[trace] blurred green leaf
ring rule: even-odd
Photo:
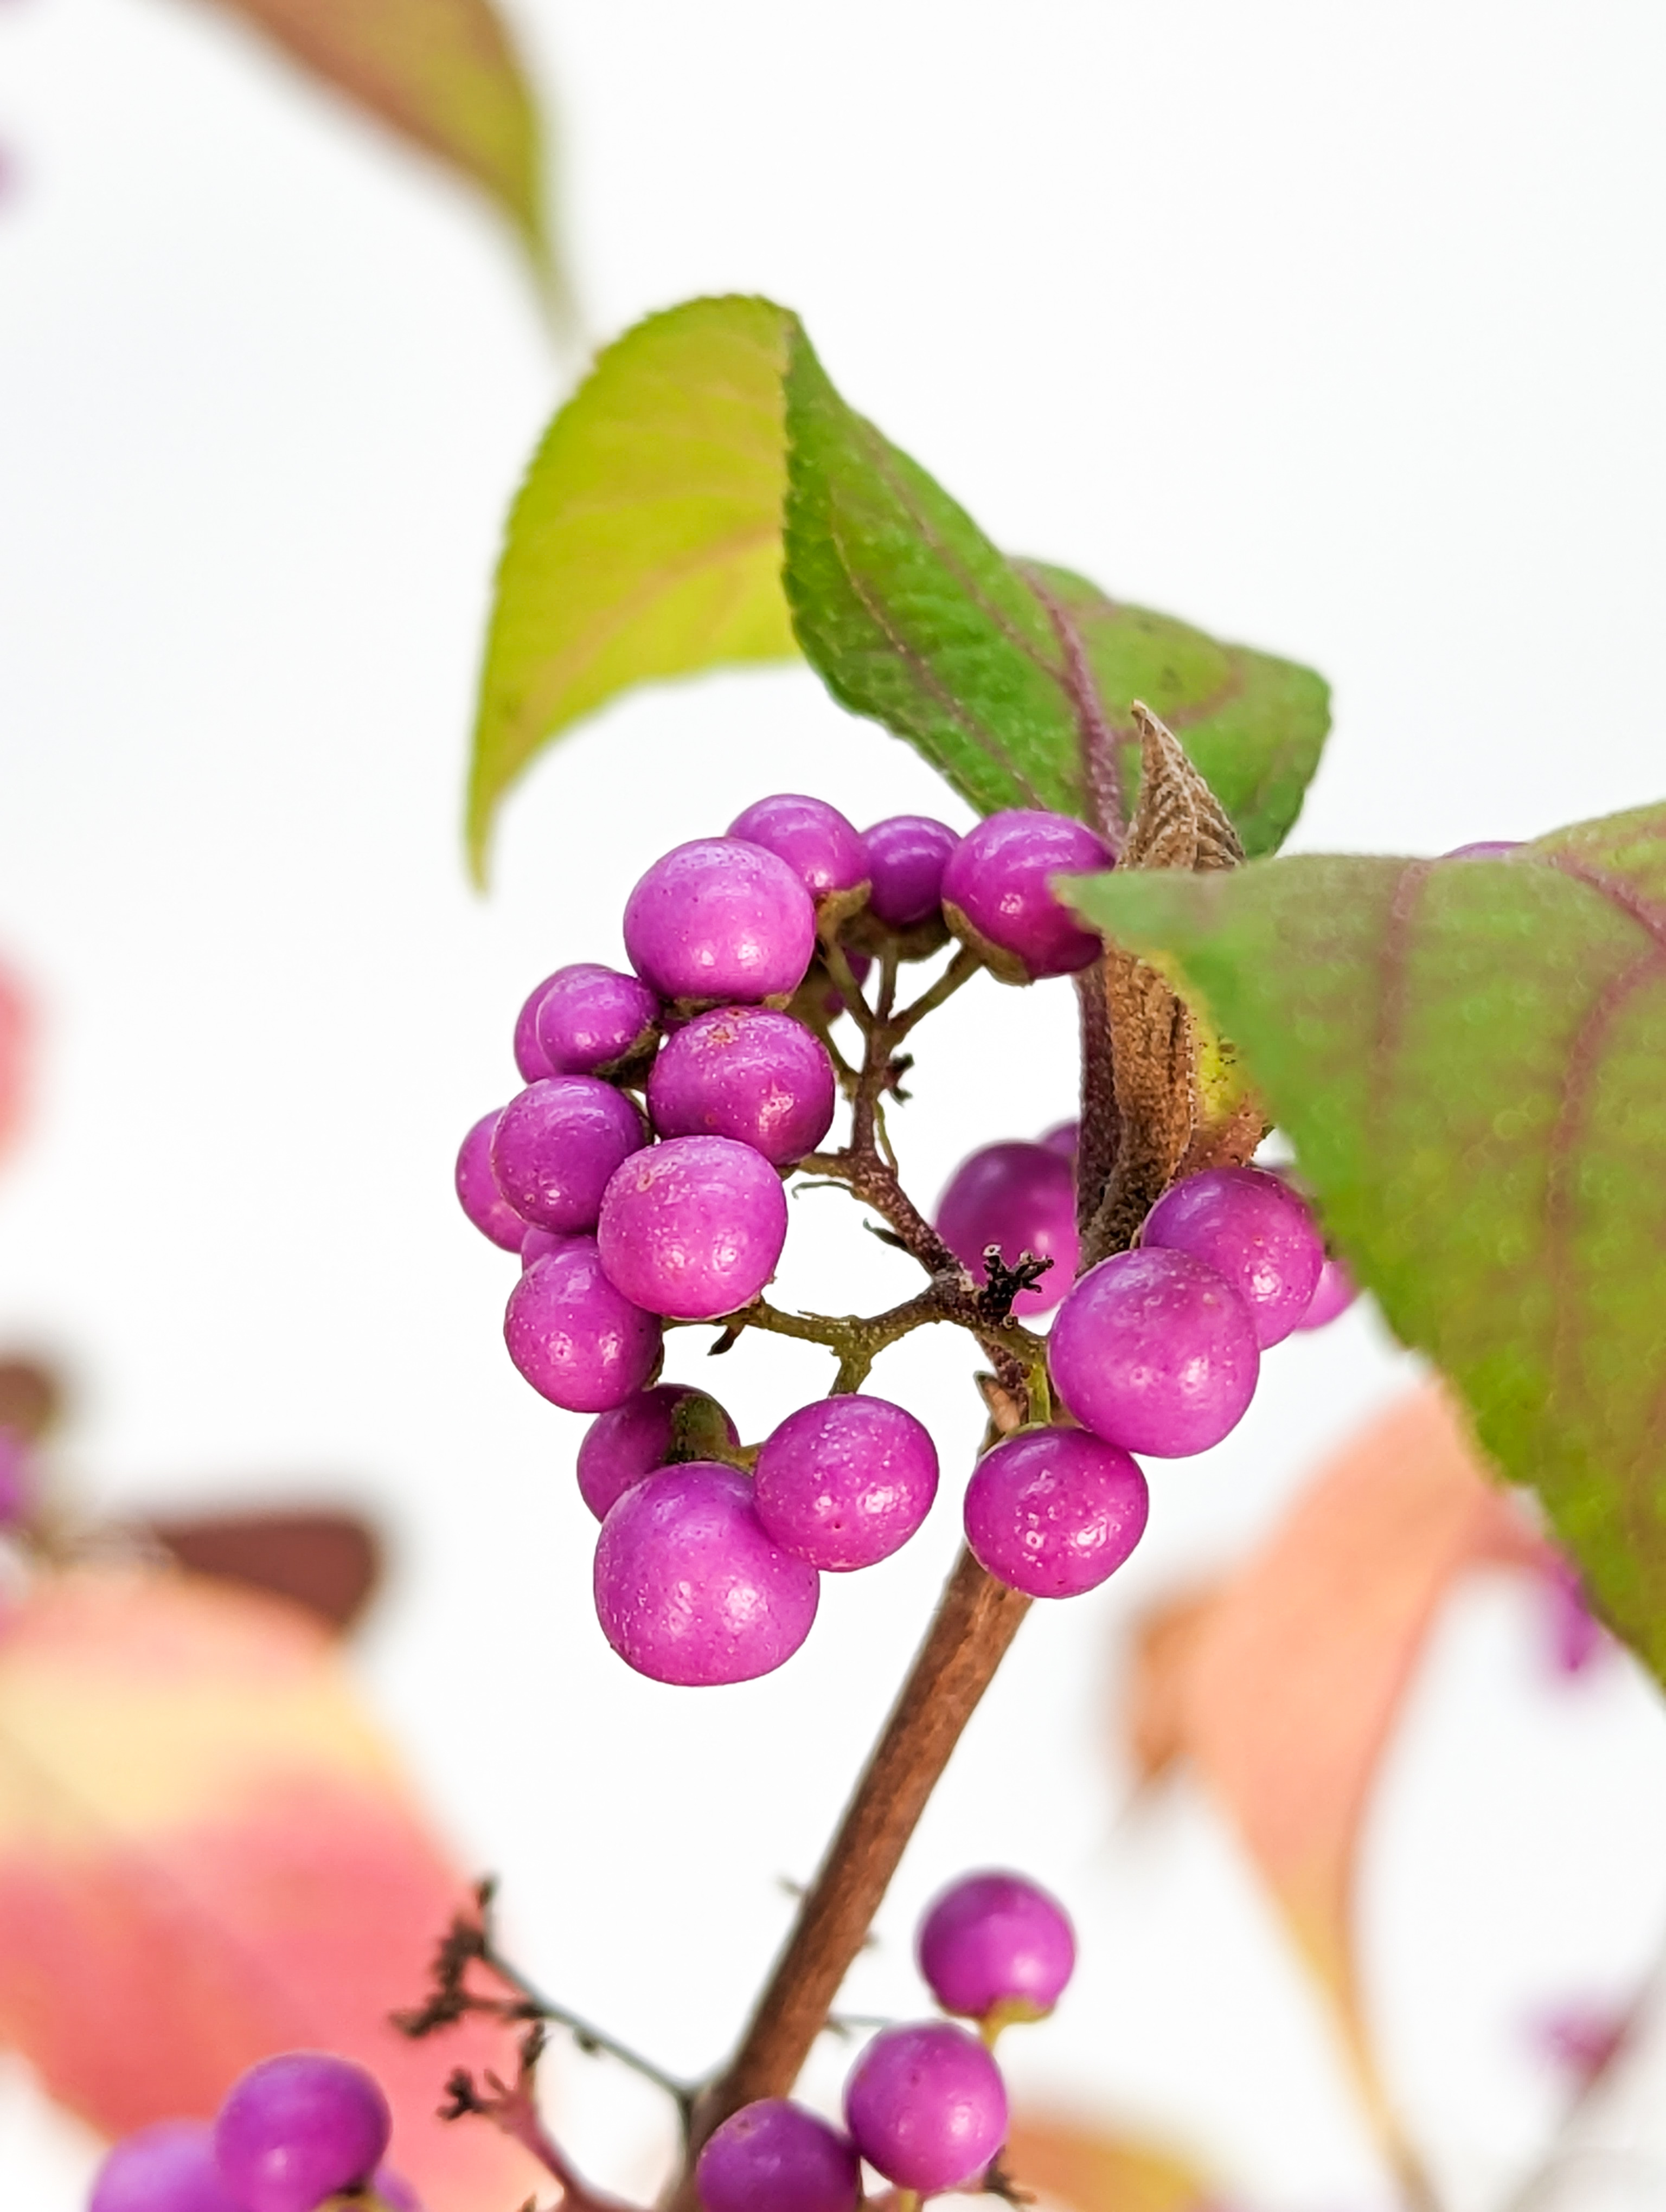
[[[1559,832],[1499,860],[1295,858],[1207,876],[1133,873],[1097,878],[1073,895],[1082,912],[1136,953],[1168,955],[1243,1054],[1322,1202],[1326,1221],[1403,1341],[1431,1353],[1467,1401],[1481,1443],[1511,1478],[1534,1485],[1608,1620],[1666,1680],[1666,823],[1659,805]]]
[[[544,744],[623,690],[640,681],[679,676],[717,665],[791,657],[795,650],[780,581],[780,516],[785,486],[782,380],[791,316],[763,299],[734,297],[693,301],[641,322],[600,356],[591,375],[550,424],[511,512],[483,674],[468,804],[469,853],[477,878],[501,796]]]
[[[540,127],[536,102],[503,19],[489,0],[218,0],[222,8],[258,28],[312,74],[404,137],[481,186],[510,219],[556,302],[565,301],[562,284],[553,262],[544,222]]]

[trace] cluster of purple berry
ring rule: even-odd
[[[391,2131],[388,2105],[376,2081],[362,2067],[326,2052],[297,2051],[269,2057],[248,2069],[231,2088],[213,2123],[182,2120],[160,2123],[125,2139],[109,2153],[94,2182],[88,2212],[315,2212],[347,2193],[368,2212],[422,2212],[414,2191],[382,2162]]]
[[[1061,1905],[1038,1887],[1014,1875],[990,1871],[965,1877],[939,1896],[921,1923],[915,1951],[923,1976],[944,2011],[976,2022],[981,2034],[939,2018],[885,2027],[866,2044],[845,2083],[843,2131],[788,2099],[763,2100],[741,2108],[714,2132],[698,2158],[696,2185],[706,2212],[857,2212],[862,2160],[897,2188],[923,2197],[978,2184],[1006,2140],[1008,2102],[992,2045],[1005,2025],[1046,2017],[1064,1989],[1074,1966],[1073,1931]]]
[[[893,817],[861,834],[824,801],[781,794],[747,808],[723,837],[687,842],[653,864],[629,896],[623,931],[633,974],[581,964],[546,977],[521,1009],[514,1041],[524,1090],[470,1130],[457,1161],[457,1192],[471,1221],[523,1261],[504,1321],[510,1358],[532,1385],[556,1405],[597,1416],[579,1454],[579,1486],[602,1525],[595,1557],[594,1601],[608,1641],[639,1672],[676,1685],[732,1683],[773,1670],[803,1644],[816,1614],[821,1573],[852,1571],[889,1557],[916,1531],[935,1498],[939,1463],[929,1435],[909,1413],[881,1398],[847,1392],[796,1412],[758,1447],[743,1447],[729,1416],[702,1391],[656,1383],[665,1323],[725,1320],[757,1299],[775,1269],[787,1229],[782,1180],[828,1133],[838,1091],[826,1030],[865,951],[923,958],[954,936],[1000,978],[1018,983],[1084,969],[1101,948],[1055,892],[1055,878],[1111,865],[1104,843],[1079,822],[1033,811],[994,815],[963,837],[926,817]],[[993,1246],[1010,1267],[1028,1255],[1054,1263],[1013,1301],[1020,1318],[1059,1306],[1049,1353],[1053,1391],[1073,1424],[1025,1428],[984,1455],[965,1494],[966,1540],[989,1572],[1031,1595],[1066,1596],[1095,1587],[1131,1553],[1146,1522],[1146,1481],[1132,1454],[1177,1456],[1206,1449],[1236,1425],[1254,1392],[1261,1350],[1347,1303],[1304,1201],[1286,1181],[1252,1168],[1211,1170],[1176,1187],[1152,1209],[1140,1244],[1078,1279],[1074,1125],[1032,1143],[996,1145],[971,1156],[943,1194],[937,1230],[976,1283]]]

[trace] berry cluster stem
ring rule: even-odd
[[[691,2117],[688,2160],[672,2202],[674,2212],[697,2212],[692,2178],[694,2154],[721,2120],[754,2099],[788,2094],[866,1938],[909,1840],[974,1710],[985,1692],[1032,1601],[998,1583],[963,1550],[945,1586],[937,1612],[732,2058],[696,2102]]]

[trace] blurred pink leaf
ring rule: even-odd
[[[0,966],[0,1152],[9,1147],[20,1132],[27,1104],[30,1055],[33,1044],[33,1024],[31,1006],[19,982]],[[3,171],[3,157],[0,157],[0,171]]]
[[[172,1571],[88,1569],[45,1578],[0,1623],[0,2039],[24,2054],[53,2095],[105,2134],[119,2135],[161,2117],[210,2115],[231,2080],[257,2057],[289,2047],[325,2047],[357,2057],[382,2080],[396,2112],[392,2160],[416,2184],[430,2212],[494,2212],[525,2201],[538,2172],[520,2148],[483,2124],[445,2124],[434,2117],[449,2067],[504,2063],[502,2033],[471,2024],[432,2043],[410,2044],[388,2025],[389,2012],[421,1998],[437,1937],[470,1893],[424,1823],[395,1758],[362,1710],[326,1628],[291,1604]]]

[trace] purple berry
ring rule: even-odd
[[[715,2130],[699,2154],[696,2185],[705,2212],[855,2212],[860,2197],[860,2160],[849,2139],[806,2108],[784,2099],[768,2099],[746,2105]]]
[[[584,1502],[599,1522],[624,1491],[678,1455],[686,1460],[709,1458],[716,1447],[738,1447],[739,1437],[727,1412],[705,1393],[683,1384],[661,1384],[641,1392],[595,1419],[580,1444],[577,1458],[577,1482]]]
[[[752,1006],[714,1010],[697,1017],[668,1040],[654,1064],[648,1090],[648,1109],[655,1128],[663,1138],[715,1134],[748,1144],[776,1166],[790,1166],[814,1149],[831,1125],[836,1104],[836,1080],[827,1050],[810,1030],[787,1014]]]
[[[222,2174],[243,2212],[316,2212],[325,2198],[367,2183],[386,2148],[392,2123],[386,2100],[372,2075],[354,2063],[325,2052],[296,2051],[263,2060],[246,2072],[229,2091],[214,2125],[214,2148]]]
[[[34,1502],[36,1485],[31,1446],[28,1439],[11,1427],[0,1425],[0,1529],[15,1528],[27,1518]]]
[[[867,864],[862,839],[842,813],[822,800],[798,794],[778,794],[753,803],[730,826],[727,836],[764,848],[790,867],[814,902],[854,890],[867,879]]]
[[[1034,1597],[1062,1598],[1081,1594],[1101,1584],[1132,1553],[1145,1529],[1148,1509],[1147,1486],[1139,1467],[1125,1450],[1077,1429],[1060,1426],[1023,1430],[994,1446],[980,1459],[964,1493],[964,1525],[968,1545],[984,1569],[1005,1584]]]
[[[1522,841],[1477,841],[1453,848],[1442,857],[1450,860],[1491,860],[1500,859],[1520,848]]]
[[[1074,972],[1090,964],[1102,951],[1101,942],[1055,894],[1050,883],[1058,876],[1098,872],[1113,865],[1104,842],[1082,823],[1060,814],[1020,810],[992,815],[970,831],[947,860],[941,893],[951,927],[990,958],[991,969],[1005,980],[1017,981]]]
[[[605,1081],[585,1076],[557,1076],[535,1083],[513,1098],[500,1114],[491,1143],[491,1167],[501,1192],[524,1222],[565,1236],[593,1230],[606,1185],[620,1165],[648,1141],[639,1110],[629,1098]]]
[[[660,1356],[661,1334],[657,1317],[631,1303],[605,1274],[594,1239],[575,1237],[524,1271],[510,1294],[503,1326],[506,1343],[514,1366],[541,1395],[568,1410],[597,1414],[623,1403],[648,1382]]]
[[[1025,1252],[1055,1261],[1049,1272],[1015,1299],[1012,1310],[1020,1316],[1049,1310],[1067,1294],[1079,1260],[1073,1164],[1057,1152],[1038,1144],[1012,1140],[984,1147],[961,1163],[939,1201],[935,1218],[938,1231],[977,1282],[985,1279],[983,1253],[989,1244],[998,1245],[1003,1262],[1012,1267]]]
[[[758,1517],[775,1542],[823,1571],[848,1571],[876,1564],[900,1548],[922,1523],[935,1496],[939,1470],[937,1455],[928,1431],[907,1411],[883,1399],[849,1393],[818,1401],[786,1418],[762,1447],[756,1467],[755,1498]]]
[[[551,1073],[591,1074],[630,1060],[650,1047],[659,1017],[659,1005],[652,992],[635,976],[592,963],[577,963],[558,970],[543,987],[533,1013],[537,1042]]]
[[[863,833],[862,841],[870,883],[869,911],[892,930],[908,930],[931,918],[940,908],[945,867],[961,839],[950,827],[931,817],[904,815],[885,818]]]
[[[756,844],[720,838],[685,842],[653,865],[632,890],[624,914],[624,936],[629,957],[642,979],[666,1000],[755,1002],[790,995],[805,976],[816,944],[814,905],[799,878],[783,860]]]
[[[1044,1133],[1038,1141],[1044,1149],[1054,1152],[1074,1164],[1079,1149],[1079,1127],[1078,1121],[1072,1120],[1057,1124]]]
[[[94,2179],[88,2212],[243,2212],[222,2179],[215,2156],[213,2130],[207,2122],[166,2120],[146,2128],[117,2143],[105,2158]]]
[[[981,2021],[994,2014],[999,2020],[1039,2019],[1051,2012],[1074,1970],[1075,1949],[1073,1927],[1061,1905],[1040,1887],[1014,1874],[991,1870],[966,1875],[941,1892],[928,1910],[919,1929],[915,1951],[921,1972],[943,2009]]]
[[[538,983],[523,1003],[515,1023],[513,1042],[514,1061],[524,1083],[532,1085],[559,1072],[551,1066],[537,1034],[537,1016],[544,994],[564,971],[556,971]]]
[[[520,1249],[521,1267],[523,1271],[572,1240],[569,1237],[544,1229],[524,1224]]]
[[[787,1205],[780,1178],[761,1153],[729,1138],[696,1136],[672,1139],[627,1161],[612,1177],[602,1200],[598,1240],[606,1275],[623,1295],[651,1312],[681,1320],[708,1320],[736,1311],[756,1297],[774,1272],[786,1238]]]
[[[885,2178],[899,2187],[929,2194],[959,2187],[980,2177],[1006,2138],[1007,2104],[1000,2073],[989,2051],[965,2029],[945,2021],[882,2029],[862,2052],[846,2085],[844,2105],[847,2125],[860,2153]]]
[[[423,2208],[415,2189],[403,2176],[394,2170],[385,2166],[378,2167],[370,2184],[372,2194],[380,2198],[390,2212],[423,2212]]]
[[[1259,1356],[1253,1324],[1243,1302],[1222,1276],[1188,1254],[1158,1248],[1116,1254],[1091,1269],[1073,1285],[1052,1328],[1048,1360],[1057,1392],[1073,1417],[1108,1443],[1160,1457],[1186,1456],[1207,1449],[1230,1432],[1250,1402],[1258,1376]]]
[[[1352,1305],[1358,1295],[1358,1287],[1344,1261],[1338,1257],[1328,1255],[1323,1261],[1311,1299],[1295,1328],[1299,1331],[1310,1331],[1322,1328]]]
[[[1262,1351],[1282,1340],[1301,1322],[1315,1291],[1324,1258],[1322,1241],[1304,1200],[1282,1177],[1250,1167],[1226,1167],[1205,1170],[1172,1186],[1152,1209],[1141,1230],[1141,1245],[1183,1251],[1216,1270],[1237,1290],[1249,1311]]]
[[[481,1117],[471,1128],[459,1148],[455,1165],[455,1189],[465,1213],[476,1228],[502,1249],[520,1249],[527,1226],[502,1195],[491,1167],[490,1148],[499,1115],[495,1111]]]
[[[610,1644],[635,1670],[660,1681],[684,1686],[704,1686],[752,1680],[781,1666],[806,1640],[816,1614],[820,1579],[813,1568],[787,1554],[768,1537],[754,1510],[751,1481],[736,1470],[716,1463],[696,1462],[666,1468],[633,1485],[617,1500],[603,1524],[595,1555],[594,1590],[598,1615]]]

